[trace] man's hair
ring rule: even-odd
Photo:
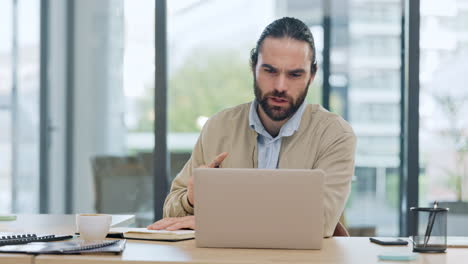
[[[252,69],[256,67],[258,60],[258,55],[260,51],[262,45],[265,38],[269,37],[278,38],[283,38],[285,37],[301,41],[304,41],[308,43],[310,47],[312,52],[311,65],[311,74],[315,74],[317,70],[316,53],[313,35],[312,34],[308,26],[300,20],[295,18],[289,17],[284,17],[274,21],[265,28],[257,42],[256,47],[251,51],[250,62]]]

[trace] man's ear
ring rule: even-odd
[[[252,64],[251,63],[250,68],[252,72],[252,74],[254,74],[255,76],[256,64]]]
[[[315,69],[316,67],[316,69],[314,73],[311,73],[311,75],[309,81],[311,83],[313,82],[317,73],[319,68],[318,64],[317,63]]]
[[[310,75],[309,82],[310,84],[313,83],[314,79],[315,79],[316,73],[314,73]]]

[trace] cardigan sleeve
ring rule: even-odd
[[[351,189],[351,181],[354,174],[355,151],[356,145],[356,138],[350,126],[343,121],[338,120],[334,122],[328,127],[324,141],[323,148],[320,152],[315,168],[321,169],[325,171],[324,192],[324,237],[332,236],[335,228],[343,211]]]
[[[188,179],[192,176],[192,169],[196,168],[205,163],[203,159],[202,140],[202,131],[196,143],[190,158],[184,166],[180,173],[176,176],[172,183],[170,191],[165,200],[163,211],[163,217],[180,217],[194,214],[194,208],[188,203],[187,190]]]

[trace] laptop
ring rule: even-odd
[[[263,169],[237,169],[199,168],[194,170],[194,197],[196,202],[195,211],[195,238],[197,247],[250,248],[316,249],[320,249],[322,245],[324,220],[323,215],[323,196],[324,172],[320,170],[279,169],[275,170]]]

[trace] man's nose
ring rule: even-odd
[[[286,76],[285,76],[282,74],[280,74],[276,79],[275,83],[275,87],[273,88],[279,92],[285,92],[287,89],[287,83]]]

